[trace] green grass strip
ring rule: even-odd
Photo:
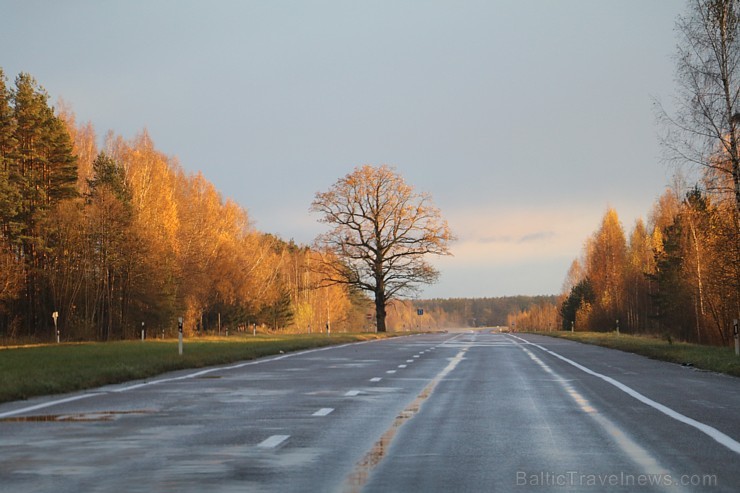
[[[618,334],[614,332],[563,332],[543,332],[539,334],[620,350],[645,356],[652,359],[692,366],[701,369],[740,377],[740,357],[735,355],[734,348],[709,346],[680,342],[671,342],[660,338],[641,335]]]
[[[170,371],[219,365],[287,352],[380,338],[385,335],[367,334],[339,334],[329,336],[317,334],[313,335],[280,335],[234,336],[227,338],[203,338],[185,339],[182,357],[178,353],[178,340],[127,341],[102,343],[54,344],[0,349],[0,402],[19,400],[34,396],[55,394],[83,390],[132,380],[148,378]]]

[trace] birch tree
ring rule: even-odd
[[[623,318],[624,306],[624,275],[626,263],[626,239],[616,211],[610,208],[604,216],[600,229],[594,234],[587,257],[588,276],[592,283],[596,298],[597,313],[595,314],[599,324],[615,324],[617,319]]]
[[[740,241],[740,100],[740,0],[691,0],[686,14],[679,17],[676,25],[679,38],[677,69],[678,94],[675,115],[661,113],[669,128],[665,141],[670,157],[697,167],[701,174],[697,182],[712,195],[710,199],[723,211],[725,203],[731,204],[730,229],[724,239],[724,247],[717,252],[724,258],[721,263],[732,266],[735,276],[724,284],[722,298],[735,300],[733,310],[735,319],[740,308]],[[689,207],[680,225],[691,235],[693,249],[686,251],[693,262],[692,274],[696,281],[696,302],[695,319],[699,320],[709,313],[716,319],[724,318],[716,315],[720,311],[707,295],[707,282],[715,282],[705,274],[713,264],[709,247],[717,232],[701,231],[704,225],[697,223],[699,216]],[[722,335],[727,331],[729,322],[724,322],[725,326],[718,329]],[[701,324],[697,322],[696,333],[701,334]]]
[[[740,126],[740,43],[739,31],[740,0],[690,0],[688,14],[678,17],[676,28],[680,38],[677,56],[677,75],[678,91],[675,116],[661,110],[660,117],[666,124],[667,132],[663,140],[669,158],[682,163],[695,165],[704,170],[732,178],[727,182],[732,188],[720,190],[733,196],[736,215],[740,208],[740,145],[738,141]]]

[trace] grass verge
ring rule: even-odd
[[[655,337],[620,334],[613,332],[606,333],[594,332],[565,332],[544,332],[540,334],[611,348],[642,355],[653,359],[692,366],[697,368],[740,377],[740,357],[736,356],[733,348],[700,345],[681,342],[670,342]]]
[[[186,339],[182,357],[178,353],[178,340],[123,341],[119,342],[48,345],[0,349],[0,402],[26,399],[30,397],[76,391],[133,380],[147,378],[169,371],[210,366],[257,358],[286,352],[381,338],[390,335],[362,334],[341,334],[329,336],[317,334],[313,335],[276,335],[234,336],[227,338],[208,338]]]

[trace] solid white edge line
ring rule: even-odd
[[[57,405],[80,400],[100,395],[103,393],[91,393],[89,394],[84,394],[56,400],[31,406],[2,413],[0,413],[0,419],[41,409]]]
[[[33,406],[5,412],[0,414],[0,419],[57,405],[109,393],[119,393],[159,384],[195,378],[207,374],[217,371],[227,371],[268,362],[280,360],[285,358],[333,349],[337,349],[349,346],[387,340],[389,339],[370,339],[372,340],[361,341],[338,345],[333,345],[301,351],[293,352],[273,357],[267,357],[228,366],[221,366],[203,370],[187,375],[144,382],[106,391],[86,394],[51,401]]]
[[[544,347],[521,338],[517,336],[511,335],[511,336],[532,346],[536,347],[569,364],[616,387],[641,402],[678,421],[693,427],[698,430],[704,433],[719,443],[736,453],[740,454],[740,443],[717,429],[693,419],[678,412],[645,396],[628,386],[612,378],[592,370],[555,352]]]
[[[207,374],[217,371],[227,371],[278,360],[305,354],[350,346],[360,344],[365,344],[377,341],[382,341],[388,339],[372,339],[365,341],[361,341],[338,345],[333,345],[301,351],[293,352],[277,356],[262,358],[228,366],[220,366],[177,377],[166,378],[144,382],[104,391],[80,395],[59,399],[28,407],[0,413],[0,419],[41,409],[109,393],[119,393],[159,384],[195,378]]]
[[[358,344],[363,344],[376,341],[374,340],[370,340],[338,345],[328,346],[300,351],[269,357],[261,358],[227,366],[220,366],[203,370],[178,377],[173,377],[150,381],[110,390],[110,392],[118,393],[158,384],[190,379],[218,371],[228,371],[242,368],[248,366],[256,365],[296,356],[345,347]]]

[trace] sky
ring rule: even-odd
[[[479,0],[342,0],[322,1],[300,0],[0,0],[0,63],[10,86],[18,72],[30,72],[47,91],[53,104],[61,99],[73,109],[78,123],[92,122],[101,139],[109,130],[130,139],[146,129],[160,152],[176,157],[187,172],[200,172],[223,193],[246,209],[256,229],[307,244],[326,227],[308,210],[315,195],[363,164],[390,165],[420,192],[428,192],[458,239],[450,246],[453,256],[429,259],[441,271],[439,282],[422,290],[420,298],[559,294],[569,266],[610,206],[616,210],[628,235],[638,217],[645,217],[676,171],[662,161],[654,101],[659,100],[670,109],[674,90],[675,19],[687,6],[679,0]]]

